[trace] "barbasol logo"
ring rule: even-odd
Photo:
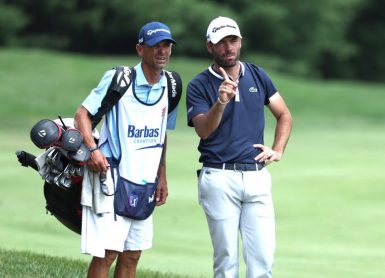
[[[128,128],[128,137],[131,138],[151,138],[158,137],[159,135],[159,128],[155,128],[153,129],[146,126],[145,127],[140,129],[135,127],[135,125],[129,125]]]

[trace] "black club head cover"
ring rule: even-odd
[[[79,149],[75,151],[71,152],[68,153],[70,158],[78,162],[87,162],[90,157],[90,152],[87,146],[83,143],[82,143]]]
[[[61,141],[61,147],[70,152],[76,151],[80,148],[82,143],[83,143],[83,138],[79,130],[72,128],[68,128],[70,129],[65,130],[62,136]]]
[[[61,139],[62,133],[62,128],[53,121],[48,119],[43,119],[36,123],[32,128],[30,132],[30,136],[31,140],[38,148],[43,149],[47,148],[55,144]]]

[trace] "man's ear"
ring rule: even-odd
[[[206,45],[207,49],[210,54],[212,54],[212,50],[213,44],[211,42],[207,42]]]
[[[141,44],[136,44],[136,49],[138,56],[142,57],[143,47]]]

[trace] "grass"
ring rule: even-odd
[[[290,107],[294,118],[294,129],[283,161],[268,167],[273,176],[273,189],[277,221],[277,248],[274,274],[276,278],[377,278],[383,276],[385,255],[384,232],[385,204],[382,199],[385,194],[384,122],[385,84],[308,80],[272,72],[270,74]],[[41,179],[33,170],[20,167],[14,154],[16,149],[23,149],[36,154],[41,152],[29,141],[29,131],[32,125],[42,118],[55,118],[59,114],[65,117],[71,117],[78,105],[99,80],[103,71],[115,65],[134,64],[136,57],[99,57],[75,55],[34,50],[0,49],[0,71],[1,88],[0,101],[0,177],[2,181],[0,188],[0,277],[23,277],[22,266],[37,263],[28,269],[38,277],[83,277],[90,257],[80,254],[80,238],[60,224],[55,218],[45,213]],[[169,198],[166,205],[156,209],[154,217],[154,247],[143,253],[139,268],[148,277],[158,277],[152,272],[159,271],[161,275],[179,275],[183,277],[211,277],[212,255],[211,245],[203,213],[197,202],[197,195],[195,171],[198,167],[197,137],[192,129],[186,127],[184,100],[182,99],[176,131],[169,132],[168,167]],[[208,62],[175,57],[169,67],[180,72],[185,84],[193,75],[206,67]],[[44,268],[50,261],[60,270],[62,261],[69,276],[53,276],[53,270]],[[268,116],[267,123],[266,142],[271,142],[274,120]],[[16,258],[11,265],[8,258]]]
[[[34,277],[57,278],[67,277],[68,278],[75,278],[86,277],[87,273],[86,271],[88,267],[87,263],[77,260],[70,259],[62,257],[55,257],[44,255],[37,255],[36,253],[21,251],[13,251],[0,249],[0,259],[1,277],[6,278],[29,278]],[[146,270],[138,270],[137,278],[146,278],[150,277],[155,278],[183,278],[186,277],[169,273],[161,273],[156,271]]]

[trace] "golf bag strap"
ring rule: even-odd
[[[136,72],[132,68],[128,67],[118,66],[114,75],[110,85],[105,96],[102,101],[100,106],[96,114],[94,115],[89,114],[92,124],[92,129],[94,129],[101,120],[104,115],[115,105],[124,94],[135,78]]]
[[[132,67],[119,66],[115,67],[116,71],[111,82],[110,86],[107,91],[106,95],[103,99],[100,107],[95,115],[89,114],[92,124],[92,129],[94,129],[101,120],[104,115],[114,106],[125,93],[132,82],[136,76],[136,70]],[[169,104],[168,113],[172,112],[177,106],[180,100],[182,93],[182,81],[178,73],[174,71],[164,71],[166,76],[167,81],[168,93],[168,100]]]
[[[173,71],[165,71],[166,79],[167,79],[168,93],[168,113],[171,113],[177,106],[180,100],[182,93],[182,81],[180,76],[177,72]]]

